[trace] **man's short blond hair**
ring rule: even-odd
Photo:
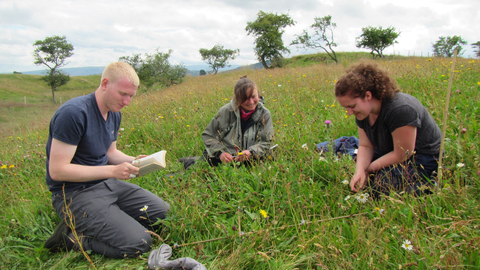
[[[101,81],[102,82],[104,78],[108,78],[111,82],[115,82],[120,79],[124,78],[128,79],[131,83],[138,87],[140,82],[137,74],[132,66],[127,63],[123,62],[113,62],[108,65],[105,68],[102,74]]]

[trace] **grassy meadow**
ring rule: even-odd
[[[123,121],[117,146],[129,155],[147,154],[163,149],[167,150],[167,169],[131,181],[153,192],[171,204],[173,210],[154,239],[153,248],[158,248],[163,242],[175,247],[172,258],[192,257],[211,269],[480,269],[480,145],[480,60],[458,59],[455,67],[446,133],[443,177],[440,188],[432,195],[421,197],[396,194],[375,202],[370,198],[363,203],[341,182],[353,176],[355,165],[349,156],[338,157],[330,154],[320,158],[314,144],[344,136],[358,136],[354,116],[348,116],[335,100],[333,87],[351,61],[346,57],[338,64],[288,64],[286,68],[270,70],[246,70],[189,78],[184,83],[158,91],[143,91],[122,111]],[[79,252],[51,253],[42,246],[60,220],[51,206],[50,195],[45,183],[45,147],[48,121],[58,105],[54,105],[48,88],[34,75],[0,75],[0,144],[0,196],[2,203],[0,210],[0,269],[147,269],[147,253],[140,258],[117,260]],[[232,98],[234,83],[244,74],[256,82],[272,115],[275,130],[276,158],[249,167],[221,166],[214,169],[203,163],[182,174],[170,178],[166,175],[184,170],[177,158],[201,155],[204,149],[201,134],[218,109]],[[378,60],[398,81],[403,91],[416,97],[427,107],[442,130],[448,82],[452,59],[416,57]],[[94,91],[99,83],[99,76],[73,77],[67,87],[56,94],[64,100]],[[412,249],[402,248],[408,239]],[[23,96],[33,102],[25,106]],[[324,124],[325,120],[331,120],[329,127]]]
[[[0,139],[9,136],[15,137],[19,134],[27,133],[34,128],[42,128],[46,126],[58,106],[55,106],[52,96],[51,90],[39,75],[9,74],[0,74]],[[98,86],[100,79],[100,75],[94,76],[78,76],[72,77],[68,84],[55,93],[56,97],[57,103],[60,104],[74,97],[90,93]]]

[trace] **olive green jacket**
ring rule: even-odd
[[[234,156],[239,152],[245,150],[249,150],[255,158],[261,158],[267,153],[270,148],[274,133],[270,111],[262,105],[263,99],[261,99],[255,111],[251,116],[254,122],[253,126],[247,129],[242,137],[241,125],[241,121],[239,109],[235,109],[235,105],[233,100],[228,104],[224,105],[217,113],[202,134],[202,138],[209,157],[219,158],[223,152],[227,152]]]

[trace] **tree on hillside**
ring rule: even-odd
[[[66,65],[66,59],[72,56],[74,47],[67,41],[65,36],[58,36],[54,36],[48,37],[43,40],[38,40],[32,45],[35,47],[33,55],[35,60],[34,63],[37,65],[46,65],[49,69],[47,75],[41,78],[51,87],[54,102],[56,103],[55,92],[60,87],[66,84],[70,79],[69,75],[59,70],[59,68]]]
[[[138,75],[142,66],[143,62],[141,55],[142,54],[134,54],[131,56],[123,56],[119,58],[119,61],[122,61],[127,63],[133,67],[137,73]],[[141,80],[140,76],[139,74],[139,77]]]
[[[455,35],[456,36],[450,37],[451,36],[443,37],[445,36],[440,36],[438,40],[432,45],[433,49],[434,56],[441,57],[453,57],[455,49],[456,51],[457,49],[457,55],[461,55],[463,53],[462,50],[462,45],[466,45],[468,43],[460,37]]]
[[[331,14],[321,18],[319,17],[315,17],[315,23],[310,26],[314,29],[314,33],[311,37],[307,31],[308,30],[303,30],[303,34],[295,36],[298,37],[289,45],[297,45],[297,48],[303,48],[322,49],[329,55],[331,59],[338,63],[337,56],[335,52],[332,47],[337,47],[337,45],[334,41],[333,32],[334,28],[336,28],[336,23],[332,23],[331,18],[332,18]]]
[[[239,53],[239,49],[234,50],[228,49],[224,49],[224,46],[217,44],[211,50],[203,48],[199,50],[200,55],[201,53],[202,60],[206,62],[212,69],[213,74],[217,74],[219,68],[223,68],[227,65],[229,60],[233,60],[237,57]]]
[[[123,56],[119,58],[119,61],[123,61],[131,65],[137,73],[141,81],[141,84],[149,87],[156,83],[160,84],[162,86],[167,87],[176,84],[181,83],[187,72],[187,68],[182,64],[172,65],[168,60],[174,50],[169,49],[167,53],[159,52],[157,48],[156,53],[150,54],[146,53],[144,60],[139,53],[132,56]]]
[[[206,75],[207,74],[205,70],[201,69],[199,72],[199,75],[202,76]]]
[[[356,39],[356,48],[369,48],[373,57],[383,57],[383,50],[388,47],[399,42],[395,40],[399,37],[400,33],[395,32],[395,28],[391,27],[384,29],[381,27],[376,27],[369,26],[362,28],[363,33],[358,37]]]
[[[271,61],[271,67],[281,64],[283,57],[280,53],[285,52],[290,52],[284,45],[282,38],[285,27],[294,25],[296,23],[286,14],[279,15],[271,13],[266,13],[260,10],[256,20],[252,22],[247,22],[246,30],[248,35],[252,35],[256,37],[254,42],[255,46],[255,52],[259,61],[260,61],[265,69],[269,68],[267,61]]]
[[[471,45],[474,49],[474,51],[476,55],[476,57],[479,57],[480,59],[480,41],[475,42],[477,43],[472,43]]]

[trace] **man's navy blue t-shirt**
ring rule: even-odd
[[[51,120],[49,130],[49,134],[46,149],[47,156],[46,167],[47,168],[46,181],[49,189],[53,195],[63,192],[67,193],[82,187],[90,187],[106,179],[101,179],[85,182],[70,182],[56,181],[51,178],[49,172],[49,164],[51,143],[53,138],[65,143],[78,146],[71,163],[76,164],[92,166],[99,166],[106,165],[108,161],[107,152],[112,143],[117,140],[117,136],[121,121],[121,112],[115,113],[109,111],[107,121],[102,116],[95,97],[95,92],[88,95],[75,98],[70,100],[65,103],[56,111]],[[65,185],[65,190],[63,191],[63,185]]]

